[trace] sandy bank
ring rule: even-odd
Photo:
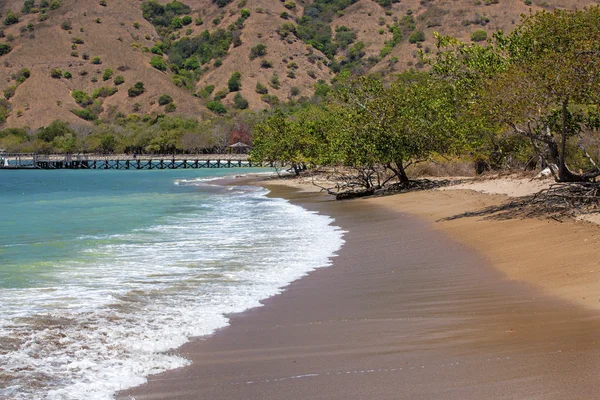
[[[591,227],[543,221],[517,220],[501,221],[470,217],[437,222],[445,218],[500,202],[504,198],[478,194],[471,191],[427,192],[383,198],[336,202],[311,193],[296,193],[274,187],[274,195],[286,196],[312,210],[334,216],[338,225],[347,230],[345,245],[331,268],[321,269],[290,285],[284,293],[264,301],[265,306],[232,317],[231,325],[208,338],[190,342],[178,351],[194,361],[192,366],[151,377],[148,384],[119,395],[119,399],[247,399],[593,399],[600,388],[596,373],[600,368],[600,321],[598,312],[575,305],[579,303],[594,309],[576,290],[595,290],[585,273],[587,246],[570,249],[572,235],[585,235]],[[564,268],[580,271],[565,280]],[[547,260],[554,260],[549,269],[541,267]]]

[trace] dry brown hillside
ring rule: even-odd
[[[211,59],[197,81],[189,83],[187,88],[174,85],[172,70],[160,71],[152,67],[149,62],[154,55],[149,51],[161,38],[154,26],[143,18],[140,1],[124,0],[61,0],[58,8],[48,10],[43,19],[40,12],[22,13],[23,0],[7,0],[0,3],[3,20],[11,10],[19,15],[19,23],[0,27],[5,32],[0,42],[11,46],[13,51],[0,57],[0,90],[15,86],[14,95],[8,94],[11,110],[3,127],[26,126],[35,129],[59,118],[76,125],[92,124],[71,112],[83,108],[74,101],[72,90],[80,90],[90,94],[100,87],[118,87],[118,93],[102,99],[99,118],[108,119],[120,114],[165,112],[164,105],[159,105],[157,99],[163,94],[169,94],[176,105],[175,114],[201,117],[210,112],[205,108],[208,100],[192,95],[208,85],[215,85],[214,92],[227,87],[227,81],[234,71],[242,73],[240,94],[248,100],[251,110],[270,107],[255,89],[258,82],[280,100],[312,96],[315,82],[322,79],[328,83],[333,76],[328,58],[292,34],[283,37],[277,30],[285,22],[296,23],[312,1],[235,0],[220,9],[212,0],[183,0],[191,8],[190,17],[204,21],[201,25],[193,23],[175,31],[174,38],[195,37],[205,30],[225,29],[239,19],[242,7],[252,12],[244,22],[238,46],[232,45],[219,67]],[[397,71],[410,67],[420,67],[416,53],[418,45],[428,51],[434,49],[433,31],[456,36],[468,42],[474,30],[485,30],[490,35],[498,29],[511,30],[520,19],[520,14],[537,9],[559,7],[581,8],[595,2],[582,0],[563,2],[555,0],[535,1],[527,6],[523,0],[500,0],[495,4],[488,0],[403,0],[385,9],[373,0],[358,0],[352,5],[336,13],[330,24],[332,28],[343,26],[351,28],[364,45],[364,59],[371,57],[368,67],[386,73]],[[385,57],[380,58],[381,49],[392,36],[388,27],[408,15],[412,16],[415,25]],[[128,89],[136,82],[143,82],[146,91],[138,97],[128,97]],[[250,60],[250,49],[259,44],[266,45],[266,55]],[[410,44],[407,37],[419,29],[425,33],[425,42]],[[30,77],[18,86],[13,77],[24,68],[30,69]],[[280,79],[280,88],[274,88],[268,84],[275,73]],[[233,93],[229,93],[222,101],[229,108],[233,108]],[[113,76],[104,81],[103,74],[107,68],[113,69]],[[114,79],[118,75],[124,76],[125,83],[116,86]],[[340,52],[334,59],[343,61],[346,53]],[[57,68],[64,77],[50,77]],[[264,68],[263,58],[271,63],[272,68]],[[41,0],[35,0],[34,8],[39,8]],[[288,20],[281,17],[281,13],[289,13]]]

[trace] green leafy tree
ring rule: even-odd
[[[164,94],[160,96],[158,100],[159,105],[166,105],[173,102],[173,98],[169,95],[168,94]]]
[[[145,88],[143,82],[136,82],[133,87],[129,88],[128,91],[128,96],[131,97],[136,97],[144,93],[145,92]]]
[[[214,100],[208,103],[207,103],[206,107],[211,111],[215,113],[220,115],[228,113],[226,108],[220,101]]]
[[[249,105],[248,101],[238,92],[234,97],[233,100],[235,108],[241,110],[247,109]]]
[[[166,61],[161,57],[163,56],[156,55],[151,58],[150,63],[151,66],[160,71],[166,71],[167,67]]]
[[[237,72],[233,72],[227,83],[229,91],[232,92],[239,91],[241,87],[241,73],[236,71]]]
[[[581,144],[581,132],[587,128],[595,129],[598,113],[596,105],[600,103],[600,60],[598,46],[600,39],[600,7],[595,6],[582,10],[569,11],[558,9],[552,12],[538,12],[525,18],[517,29],[508,36],[498,35],[498,49],[509,61],[506,72],[498,74],[489,80],[483,92],[482,109],[492,119],[508,126],[516,133],[527,137],[539,146],[547,146],[547,153],[539,152],[549,163],[557,163],[556,178],[561,181],[588,181],[600,175],[600,168],[596,167],[597,162]],[[569,143],[580,148],[582,156],[588,160],[590,171],[578,174],[568,167]]]

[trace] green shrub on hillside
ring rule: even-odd
[[[237,92],[233,99],[234,105],[235,108],[241,110],[247,109],[249,105],[248,101],[243,97],[242,97],[241,93]]]
[[[12,47],[10,45],[3,43],[1,43],[0,46],[0,56],[7,54],[12,50]]]
[[[166,71],[167,67],[166,61],[160,56],[156,55],[151,58],[150,63],[151,66],[161,71]]]
[[[409,38],[409,42],[411,43],[424,42],[425,40],[425,33],[422,31],[421,30],[414,32]]]
[[[61,70],[57,68],[53,69],[52,69],[50,73],[50,76],[55,79],[59,79],[63,77],[63,74]]]
[[[89,105],[93,103],[93,101],[89,95],[85,92],[80,90],[73,90],[71,94],[76,103],[82,107],[86,107]]]
[[[158,99],[158,104],[162,106],[162,105],[166,105],[173,102],[173,98],[170,95],[166,94],[162,94]]]
[[[113,74],[113,70],[110,68],[108,68],[103,71],[102,79],[105,81],[106,81],[112,78]]]
[[[34,1],[35,0],[25,0],[21,11],[22,11],[23,14],[29,14],[34,7],[35,6]]]
[[[471,35],[471,41],[475,42],[479,42],[484,41],[487,39],[487,32],[484,30],[475,30]]]
[[[171,102],[167,104],[166,104],[165,108],[165,112],[170,113],[175,111],[176,109],[177,108],[175,103]]]
[[[17,87],[14,85],[12,85],[4,89],[3,93],[6,100],[9,100],[15,95]]]
[[[4,25],[10,25],[17,24],[19,21],[19,16],[11,11],[8,11],[3,21]]]
[[[163,5],[155,0],[150,0],[146,1],[143,1],[141,7],[143,13],[143,17],[158,29],[164,29],[167,34],[173,30],[183,27],[183,21],[179,16],[191,13],[191,10],[189,6],[176,0]]]
[[[213,0],[211,1],[219,7],[223,7],[232,2],[234,0]]]
[[[173,42],[169,51],[169,60],[179,68],[185,68],[185,62],[193,56],[198,59],[201,65],[208,63],[211,59],[218,59],[223,57],[227,54],[232,42],[233,36],[232,32],[221,29],[218,29],[212,33],[207,30],[203,31],[200,35],[192,38],[185,37],[180,40]]]
[[[128,96],[131,97],[136,97],[144,93],[146,91],[143,82],[139,82],[139,81],[134,84],[134,86],[129,88],[128,91]]]
[[[234,92],[240,90],[241,86],[241,73],[236,71],[237,72],[233,72],[227,83],[230,92]]]
[[[208,103],[207,103],[206,107],[211,111],[217,114],[221,115],[227,113],[227,110],[225,106],[219,101],[212,101]]]
[[[98,88],[93,91],[91,96],[94,100],[100,97],[106,98],[111,96],[118,92],[118,88],[114,87],[100,87],[102,88]]]
[[[55,10],[59,8],[60,8],[61,4],[62,3],[58,0],[54,0],[50,2],[49,7],[51,10]]]
[[[228,93],[229,93],[227,89],[221,89],[214,94],[213,99],[216,101],[218,101],[226,97]]]
[[[263,94],[267,94],[268,92],[268,88],[259,82],[257,82],[255,89],[256,93]]]
[[[252,60],[258,57],[266,56],[267,52],[267,46],[263,44],[259,44],[251,48],[250,53],[250,59]]]
[[[124,77],[121,75],[116,75],[113,81],[115,85],[120,85],[124,83],[125,81]]]
[[[207,98],[211,95],[214,90],[215,86],[213,85],[208,85],[198,91],[197,96],[203,98]]]
[[[72,109],[71,112],[80,118],[81,118],[87,121],[93,121],[97,119],[97,115],[96,115],[92,112],[86,108],[82,109]]]

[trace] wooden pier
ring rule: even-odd
[[[67,169],[121,170],[136,169],[136,170],[171,169],[220,168],[236,168],[275,167],[274,163],[256,163],[251,161],[247,155],[241,154],[182,155],[94,155],[90,154],[76,155],[50,155],[28,154],[0,154],[0,169],[40,169],[44,170]]]

